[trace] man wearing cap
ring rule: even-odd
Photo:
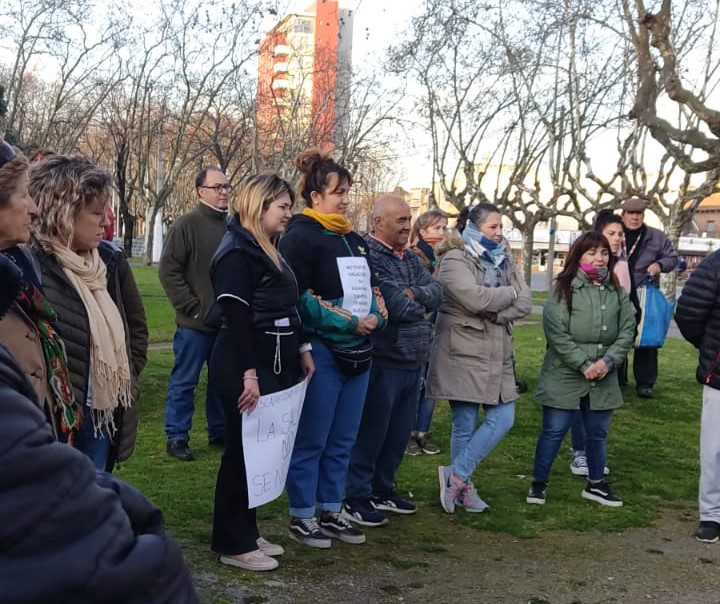
[[[630,298],[638,309],[639,303],[636,289],[648,276],[657,282],[661,272],[668,272],[676,269],[679,259],[678,254],[664,232],[644,224],[644,214],[647,204],[643,199],[631,198],[622,203],[622,220],[624,225],[625,245],[632,286]],[[640,348],[635,350],[633,366],[637,394],[642,398],[651,398],[653,386],[656,380],[658,371],[656,348]]]

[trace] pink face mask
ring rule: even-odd
[[[607,275],[608,271],[607,267],[598,267],[590,263],[580,262],[580,267],[587,275],[590,280],[595,281],[600,281],[604,279]]]

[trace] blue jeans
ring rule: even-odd
[[[371,370],[355,376],[344,373],[337,365],[329,348],[316,338],[312,340],[315,373],[308,387],[299,423],[286,483],[291,515],[300,518],[313,518],[316,509],[339,513],[345,494],[345,484],[350,453],[355,441],[360,423]]]
[[[582,413],[579,409],[574,412],[571,422],[570,428],[572,447],[574,451],[586,451],[586,432]]]
[[[109,455],[110,445],[110,439],[104,428],[96,437],[94,430],[91,408],[87,404],[83,406],[83,421],[80,428],[76,433],[74,447],[91,459],[96,469],[103,471],[106,470]]]
[[[543,424],[536,447],[534,474],[535,481],[547,482],[552,465],[564,438],[571,424],[575,410],[557,409],[543,405]],[[606,454],[606,441],[612,414],[612,410],[590,410],[589,397],[583,397],[580,402],[580,410],[587,436],[586,452],[587,458],[589,479],[594,481],[603,480]]]
[[[395,491],[395,475],[403,457],[416,412],[418,390],[424,368],[409,370],[396,369],[374,365],[372,369],[361,422],[356,441],[352,449],[348,471],[346,490],[346,499],[362,498],[367,500],[372,495],[391,496]]]
[[[452,416],[451,443],[451,469],[459,477],[464,480],[469,480],[477,466],[493,449],[514,424],[515,402],[500,403],[495,405],[481,405],[484,409],[484,419],[481,425],[477,426],[480,405],[476,403],[454,401],[450,401]]]
[[[203,365],[209,363],[216,337],[216,332],[206,332],[190,328],[178,326],[173,341],[174,365],[169,379],[165,415],[165,431],[168,441],[188,441],[194,410],[195,392]],[[209,442],[224,438],[224,414],[220,398],[210,379],[208,382],[205,403]]]
[[[423,377],[421,383],[418,408],[414,425],[413,432],[426,433],[429,431],[435,407],[435,399],[426,396],[425,389],[425,384],[427,373],[427,365],[425,365],[422,370]]]

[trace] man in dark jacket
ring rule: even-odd
[[[90,460],[77,450],[55,441],[43,414],[35,403],[35,394],[16,363],[4,347],[0,346],[0,512],[7,521],[0,526],[0,582],[3,604],[22,604],[34,602],[64,602],[136,604],[145,603],[189,604],[199,602],[179,546],[165,535],[161,512],[138,491],[105,473],[96,473]],[[14,268],[6,259],[0,258],[0,282],[9,290]],[[0,316],[8,309],[3,306]]]
[[[630,272],[632,288],[630,294],[631,301],[638,307],[637,288],[649,279],[658,283],[660,273],[675,270],[679,260],[678,254],[664,232],[644,224],[645,201],[638,198],[632,198],[625,201],[622,206],[622,217],[625,235],[625,246]],[[658,352],[656,348],[635,348],[633,367],[637,394],[643,398],[651,398],[658,371],[657,358]]]
[[[693,272],[686,284],[679,299],[675,318],[682,335],[699,350],[699,362],[696,373],[696,380],[703,385],[703,403],[701,421],[699,501],[700,521],[696,536],[698,540],[711,543],[717,542],[720,537],[720,251],[716,251],[703,260]]]
[[[401,197],[384,194],[376,200],[372,212],[373,233],[366,237],[373,269],[388,311],[388,322],[384,330],[373,334],[373,364],[361,423],[348,470],[344,516],[354,522],[368,526],[378,526],[388,522],[383,511],[412,515],[416,510],[414,505],[398,496],[395,490],[395,474],[400,464],[417,411],[423,368],[428,358],[432,327],[428,315],[439,308],[442,297],[442,287],[427,271],[416,254],[406,248],[411,224],[410,207]]]
[[[177,329],[173,340],[174,364],[169,381],[166,404],[165,427],[168,455],[184,461],[193,461],[193,455],[188,444],[194,408],[194,396],[202,367],[209,362],[217,333],[216,329],[205,325],[204,319],[214,300],[209,273],[211,260],[226,230],[226,219],[230,186],[226,177],[220,170],[203,168],[196,177],[196,189],[199,199],[196,208],[177,219],[168,232],[159,263],[159,277],[165,291],[176,312]],[[205,402],[209,444],[220,446],[224,444],[224,417],[220,399],[212,383],[208,383]]]

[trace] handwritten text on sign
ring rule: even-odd
[[[281,495],[285,486],[286,479],[308,381],[304,380],[298,384],[288,389],[260,397],[257,406],[251,413],[242,415],[243,443],[249,498],[249,508],[254,508],[273,500]]]
[[[369,315],[371,309],[372,295],[370,280],[370,269],[365,257],[338,257],[337,261],[343,292],[343,301],[342,308],[361,318]]]

